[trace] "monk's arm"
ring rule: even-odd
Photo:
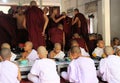
[[[17,77],[20,82],[21,80],[21,76],[20,69],[18,69],[18,76]]]
[[[67,16],[61,16],[60,18],[56,19],[53,17],[52,18],[55,23],[57,23],[66,17]]]
[[[26,30],[26,17],[24,15],[23,26]]]
[[[79,20],[78,16],[77,18],[76,16],[75,20],[72,20],[72,25],[76,24]]]
[[[49,21],[47,15],[44,14],[45,23],[44,26],[42,34],[44,35],[45,31]]]

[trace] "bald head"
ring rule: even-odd
[[[34,0],[30,2],[30,6],[37,6],[36,0],[35,2]]]
[[[61,49],[61,44],[59,43],[55,43],[54,46],[54,48],[58,48]]]
[[[33,43],[29,41],[28,40],[25,44],[24,50],[27,51],[31,51],[33,47]]]
[[[72,52],[70,53],[72,53],[75,54],[73,53],[81,54],[81,51],[79,47],[77,46],[73,46],[75,47],[72,47],[70,51]]]
[[[2,50],[2,48],[6,48],[10,49],[10,45],[7,43],[3,43],[1,47]]]
[[[79,45],[77,41],[76,40],[72,40],[74,41],[71,41],[71,47],[77,46],[78,48],[79,46]]]
[[[114,53],[114,51],[112,47],[110,46],[106,46],[104,49],[104,51],[107,56],[115,54]]]
[[[7,48],[2,48],[1,51],[1,55],[4,60],[9,59],[10,59],[11,55],[11,50]]]
[[[44,46],[40,46],[40,48],[39,46],[37,50],[40,58],[46,58],[48,53],[48,52]]]

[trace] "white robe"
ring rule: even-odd
[[[18,72],[18,68],[15,64],[11,62],[6,60],[7,61],[0,62],[0,83],[19,83],[18,78],[17,80]]]
[[[31,61],[36,61],[34,60],[39,59],[38,55],[36,50],[33,49],[29,55],[27,57],[28,60]]]
[[[104,52],[103,48],[96,47],[92,54],[96,54],[96,56],[101,57],[103,56]]]
[[[29,75],[28,74],[28,79],[34,83],[60,83],[60,78],[57,73],[56,69],[56,65],[55,61],[54,61],[50,59],[45,58],[47,59],[43,59],[37,60],[35,61],[34,65],[33,65]]]
[[[104,81],[107,81],[109,83],[120,83],[120,57],[118,56],[113,55],[109,55],[108,57],[103,59],[100,61],[99,70],[98,76],[102,77],[103,82]]]
[[[63,51],[61,51],[55,56],[54,57],[54,58],[61,59],[63,59],[65,55]]]
[[[82,56],[90,56],[88,52],[85,51],[85,49],[80,47],[81,52]]]
[[[95,65],[93,60],[89,58],[85,57],[80,57],[77,59],[71,60],[73,61],[69,64],[67,72],[62,72],[61,75],[62,77],[70,82],[75,83],[98,83],[97,75]]]

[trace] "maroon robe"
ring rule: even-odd
[[[49,33],[50,41],[53,43],[51,44],[60,43],[62,46],[63,42],[63,32],[64,34],[63,30],[61,30],[57,28],[54,28],[50,29]]]
[[[76,32],[80,35],[82,35],[85,40],[86,41],[90,40],[88,38],[88,30],[87,21],[85,17],[82,13],[79,13],[75,15],[75,19],[77,16],[81,22],[81,28],[80,26],[79,28],[77,24],[74,24],[77,26],[77,30],[76,28],[77,31]]]
[[[76,40],[78,42],[79,46],[79,47],[83,48],[87,51],[88,51],[85,40],[82,38],[75,38],[70,41]]]
[[[42,36],[43,29],[45,21],[44,18],[43,14],[44,15],[43,11],[39,8],[35,6],[31,6],[33,7],[28,8],[26,12],[26,23],[29,35],[29,39],[33,44],[35,49],[36,49],[40,46],[45,46],[45,41],[44,36]]]
[[[17,26],[16,20],[11,16],[13,15],[7,14],[0,14],[0,47],[1,45],[1,44],[6,42],[10,44],[12,46],[16,46],[17,44],[16,34]]]

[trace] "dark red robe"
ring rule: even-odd
[[[17,44],[16,34],[17,26],[16,20],[11,16],[13,15],[5,14],[0,14],[0,47],[1,45],[1,44],[6,42],[10,44],[12,46],[16,46]]]
[[[45,46],[45,41],[44,36],[42,36],[43,29],[45,21],[44,18],[43,14],[44,15],[43,11],[39,8],[35,6],[31,6],[33,7],[28,8],[26,12],[26,23],[29,35],[29,39],[33,44],[35,49],[36,49],[40,46]]]
[[[87,51],[89,50],[87,49],[85,40],[82,38],[76,38],[73,40],[76,40],[79,44],[80,47],[85,49]]]
[[[53,44],[58,43],[63,44],[63,32],[64,34],[63,30],[61,30],[57,28],[52,28],[51,30],[50,28],[49,34],[50,40],[52,43]]]
[[[88,38],[88,30],[87,21],[85,17],[82,13],[79,13],[75,15],[75,19],[77,16],[81,22],[81,28],[80,26],[79,28],[77,24],[75,24],[77,28],[76,27],[76,32],[80,35],[82,35],[85,40],[86,41],[90,40]]]

